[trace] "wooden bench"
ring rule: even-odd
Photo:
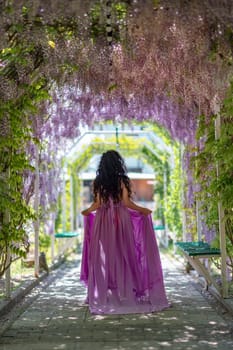
[[[184,255],[186,259],[195,270],[201,275],[205,278],[206,284],[206,289],[208,289],[208,286],[213,285],[217,290],[221,295],[221,291],[215,280],[214,280],[209,271],[203,263],[203,259],[207,259],[219,257],[221,256],[221,253],[219,249],[215,248],[211,248],[209,244],[205,242],[199,241],[197,242],[177,242],[175,243],[177,247],[181,250]]]

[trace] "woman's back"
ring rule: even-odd
[[[98,195],[102,202],[107,202],[111,198],[115,202],[119,202],[122,198],[122,184],[127,188],[129,196],[131,195],[131,190],[130,181],[127,175],[126,167],[123,159],[118,152],[112,150],[104,153],[100,161],[97,171],[97,175],[94,181],[94,197],[96,201]]]

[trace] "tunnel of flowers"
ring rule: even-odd
[[[68,152],[78,140],[84,128],[111,123],[118,125],[140,125],[142,129],[148,127],[169,146],[173,156],[173,167],[171,168],[171,155],[157,149],[157,156],[150,152],[150,146],[156,148],[156,144],[149,146],[123,140],[122,155],[141,151],[145,160],[157,169],[157,176],[163,178],[164,168],[169,178],[167,200],[171,202],[165,216],[171,230],[177,231],[177,240],[185,236],[189,240],[201,239],[219,248],[219,218],[218,205],[221,201],[226,239],[227,265],[231,276],[233,269],[233,13],[232,0],[142,0],[72,0],[68,2],[60,0],[0,0],[0,206],[0,277],[13,261],[27,255],[30,246],[28,232],[35,229],[41,230],[59,225],[59,214],[64,187],[64,166],[72,180],[73,192],[75,196],[73,211],[79,211],[79,170],[86,165],[91,155],[105,150],[105,146],[91,144],[75,158],[67,158]],[[199,210],[200,228],[196,222],[197,205]]]

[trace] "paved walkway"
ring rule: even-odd
[[[126,350],[130,349],[139,350],[197,350],[207,349],[228,350],[233,349],[232,326],[231,322],[218,313],[199,292],[189,278],[182,273],[166,256],[162,258],[164,268],[166,288],[169,299],[172,303],[172,308],[155,314],[96,316],[90,314],[87,306],[84,306],[85,290],[78,280],[79,274],[77,258],[63,265],[57,273],[57,277],[48,287],[41,291],[27,307],[18,312],[17,318],[12,324],[10,328],[5,331],[0,339],[0,350],[101,350]]]

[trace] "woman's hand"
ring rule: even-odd
[[[142,214],[145,215],[149,215],[153,212],[149,209],[147,208],[142,208],[141,211]]]
[[[82,211],[81,214],[85,216],[88,216],[90,214],[89,209],[86,209]]]
[[[81,212],[82,215],[87,216],[92,212],[97,210],[100,206],[100,203],[98,198],[97,197],[97,201],[92,203],[90,207],[86,209]]]

